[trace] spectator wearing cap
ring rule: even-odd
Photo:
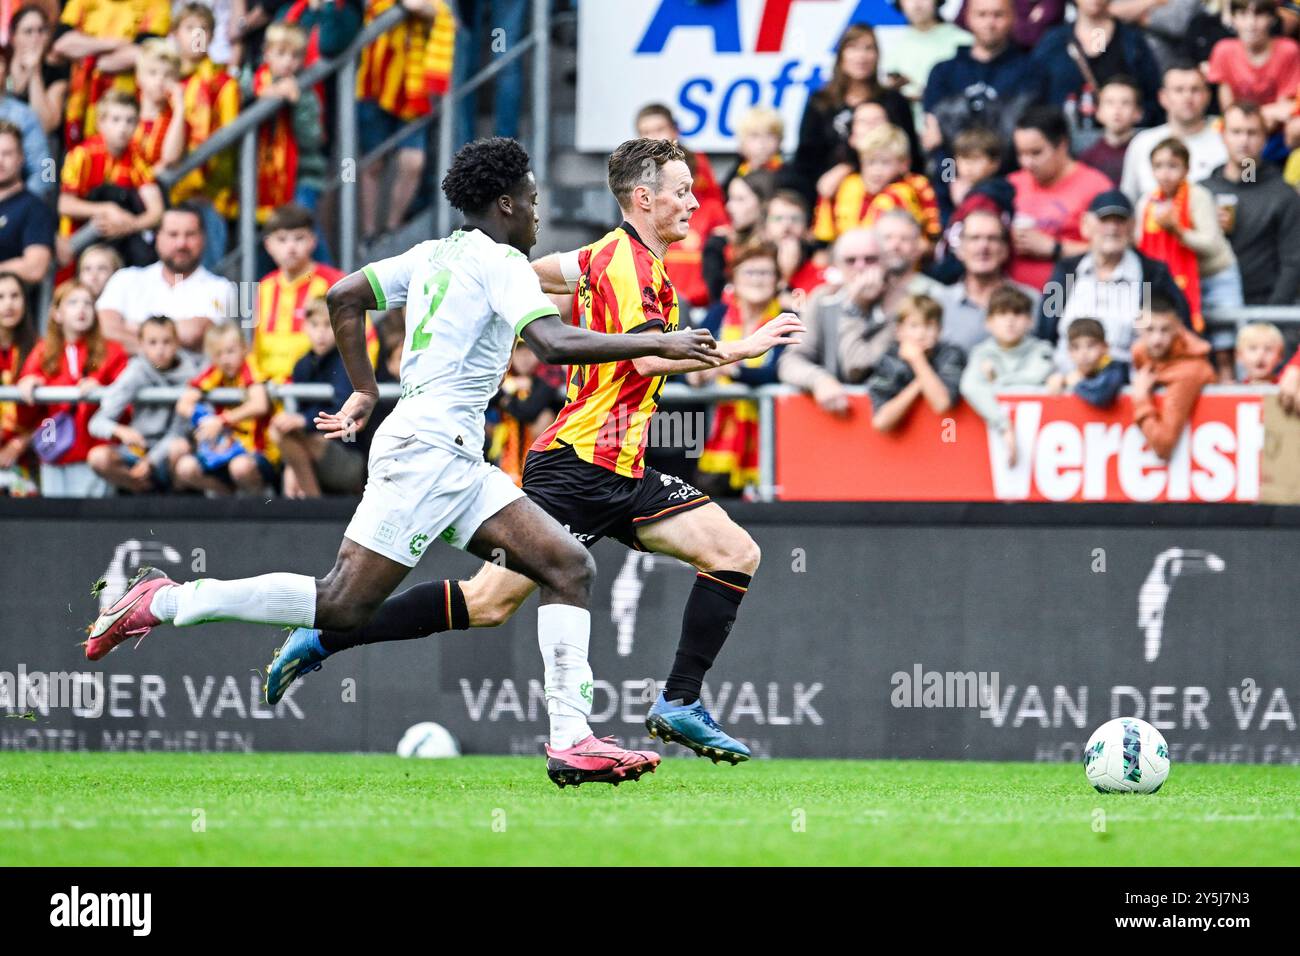
[[[1076,318],[1096,318],[1102,323],[1112,359],[1126,363],[1131,362],[1136,325],[1150,294],[1170,301],[1182,322],[1190,326],[1189,306],[1166,265],[1141,254],[1134,247],[1133,205],[1120,190],[1109,190],[1093,198],[1081,223],[1089,247],[1083,255],[1063,259],[1056,265],[1040,299],[1035,335],[1056,345],[1057,368],[1064,373],[1072,370],[1066,331]]]
[[[1258,107],[1241,101],[1225,110],[1223,132],[1228,158],[1203,184],[1215,197],[1220,224],[1228,238],[1240,269],[1243,298],[1246,305],[1286,305],[1296,302],[1300,279],[1300,197],[1283,179],[1281,173],[1260,159],[1266,139],[1265,121]]]
[[[1041,106],[1028,109],[1016,124],[1014,143],[1021,168],[1007,177],[1015,191],[1015,216],[1012,222],[1012,239],[1015,256],[1009,274],[1014,280],[1040,290],[1053,271],[1053,264],[1064,257],[1082,254],[1088,247],[1080,228],[1081,219],[1092,198],[1112,187],[1104,174],[1071,157],[1069,127],[1063,112],[1057,107]]]
[[[1157,144],[1169,138],[1177,138],[1187,146],[1190,156],[1189,180],[1196,183],[1205,180],[1215,168],[1223,164],[1227,158],[1223,140],[1206,118],[1211,96],[1205,79],[1198,68],[1190,62],[1181,62],[1166,70],[1158,97],[1166,116],[1166,123],[1140,131],[1131,140],[1124,159],[1120,188],[1134,202],[1157,187],[1151,165],[1151,153]]]

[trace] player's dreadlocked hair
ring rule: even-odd
[[[639,185],[647,185],[657,191],[659,185],[660,171],[665,164],[674,160],[686,161],[686,152],[675,141],[645,139],[626,140],[611,155],[608,161],[608,186],[622,208],[627,209],[633,190]]]
[[[513,194],[530,169],[530,158],[522,146],[513,139],[502,137],[473,140],[458,151],[442,183],[443,192],[453,207],[466,214],[482,213],[500,196]]]

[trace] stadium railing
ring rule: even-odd
[[[659,398],[662,406],[712,404],[732,400],[752,400],[757,406],[760,437],[759,448],[759,485],[756,491],[757,501],[776,501],[776,398],[801,394],[801,390],[787,385],[768,385],[755,388],[739,384],[703,386],[698,388],[674,383],[665,386]],[[284,384],[268,383],[267,389],[272,399],[282,401],[286,410],[296,411],[298,401],[330,401],[335,396],[331,385],[318,383]],[[36,404],[97,403],[102,390],[96,388],[83,396],[76,386],[43,386],[34,390]],[[142,404],[166,404],[176,402],[186,389],[172,386],[143,388],[136,396],[136,402]],[[205,399],[217,405],[234,405],[244,400],[244,390],[235,388],[217,388],[205,394]],[[1274,386],[1217,385],[1206,388],[1207,394],[1244,394],[1276,391]],[[400,398],[400,386],[395,383],[379,384],[380,402],[393,402]],[[16,386],[0,386],[0,402],[23,400]],[[1047,394],[1047,389],[1026,387],[1005,390],[1007,395]],[[845,392],[851,395],[867,395],[867,389],[860,385],[845,385]]]

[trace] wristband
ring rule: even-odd
[[[579,264],[579,249],[569,252],[559,254],[559,261],[562,277],[571,292],[576,290],[582,271]]]

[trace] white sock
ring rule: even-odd
[[[587,721],[592,709],[593,674],[588,661],[590,630],[590,614],[587,609],[561,604],[547,604],[538,608],[538,637],[544,663],[544,687],[550,721],[550,744],[553,749],[567,749],[592,733]]]
[[[239,580],[198,579],[174,587],[160,588],[151,601],[151,612],[162,621],[170,621],[177,627],[216,621],[239,621],[249,623],[311,627],[314,622],[316,595],[315,579],[306,575],[277,572]]]

